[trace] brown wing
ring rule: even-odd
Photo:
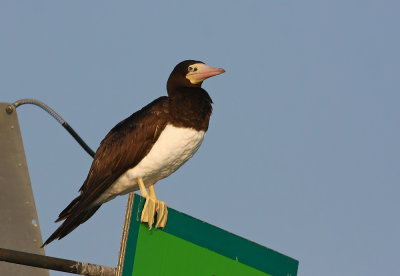
[[[116,179],[129,169],[137,165],[149,152],[167,123],[169,110],[167,97],[160,97],[142,109],[136,112],[126,119],[117,124],[106,136],[101,143],[96,153],[91,167],[86,180],[80,190],[82,197],[80,201],[87,201],[91,204],[95,200],[108,188],[111,186]]]

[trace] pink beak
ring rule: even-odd
[[[196,83],[200,83],[206,79],[210,77],[218,75],[223,73],[226,71],[222,68],[217,68],[209,66],[205,64],[201,64],[203,65],[199,66],[198,71],[192,72],[187,75],[190,76],[191,81]]]

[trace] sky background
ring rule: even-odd
[[[394,1],[83,1],[5,1],[0,1],[0,102],[13,102],[22,98],[34,98],[43,101],[57,111],[94,150],[114,125],[154,99],[166,94],[166,81],[175,64],[186,59],[195,59],[226,69],[226,73],[205,81],[203,85],[214,100],[214,110],[206,138],[196,155],[178,171],[156,185],[157,196],[171,207],[285,254],[299,260],[299,275],[399,275],[400,219],[400,168],[400,88],[400,1]],[[43,239],[47,238],[58,226],[53,221],[75,196],[86,177],[92,160],[54,119],[35,106],[21,106],[18,113]],[[107,203],[87,222],[60,241],[55,241],[45,248],[47,255],[116,267],[127,197],[123,196]],[[66,274],[52,271],[53,276]]]

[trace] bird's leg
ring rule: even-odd
[[[147,191],[142,178],[138,178],[138,182],[141,193],[142,196],[146,198],[146,201],[142,211],[141,220],[141,222],[147,222],[149,226],[149,229],[151,229],[154,222],[155,209],[156,205],[156,201],[152,198],[149,195]]]
[[[149,185],[150,198],[154,199],[156,203],[157,222],[156,223],[155,228],[164,228],[166,224],[168,216],[168,210],[165,202],[158,200],[157,199],[155,192],[154,184],[150,186]]]
[[[142,196],[146,198],[148,197],[148,194],[142,178],[139,178],[137,179],[141,193]]]

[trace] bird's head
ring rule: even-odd
[[[180,87],[201,87],[202,82],[206,79],[210,77],[224,73],[226,71],[222,68],[216,68],[209,66],[204,63],[200,61],[190,60],[186,60],[176,65],[169,78],[167,84],[167,88],[168,90]]]

